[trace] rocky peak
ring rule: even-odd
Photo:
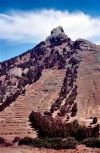
[[[93,49],[93,45],[95,45],[87,40],[79,38],[79,39],[76,40],[74,44],[75,49],[77,49],[83,51],[92,51]]]
[[[60,26],[59,26],[55,28],[51,31],[51,34],[55,34],[56,32],[56,34],[61,33],[63,32],[64,34],[64,31],[62,27]]]
[[[51,35],[46,38],[45,43],[48,44],[52,44],[66,42],[68,40],[68,36],[66,36],[62,27],[60,26],[59,26],[55,28],[51,31]]]

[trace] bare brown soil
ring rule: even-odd
[[[0,149],[0,153],[100,153],[100,149],[98,148],[88,148],[83,145],[79,145],[81,146],[77,146],[76,149],[61,150],[48,149],[42,148],[36,148],[24,146],[18,147],[19,146],[7,147],[1,147]]]

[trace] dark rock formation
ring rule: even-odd
[[[45,43],[47,44],[54,43],[52,44],[58,43],[59,43],[59,44],[67,41],[68,40],[68,36],[65,35],[63,28],[59,26],[59,27],[56,28],[51,31],[51,35],[46,38]]]

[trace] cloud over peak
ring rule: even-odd
[[[56,27],[58,26],[62,26],[63,27],[66,34],[74,40],[75,40],[81,37],[82,38],[87,39],[97,44],[100,44],[100,17],[96,18],[92,18],[92,17],[79,11],[80,12],[76,12],[70,13],[68,11],[64,11],[48,10],[44,9],[44,10],[23,11],[11,11],[7,14],[0,14],[0,23],[1,27],[0,32],[0,39],[3,39],[11,41],[18,41],[31,43],[34,42],[34,43],[38,43],[43,40],[45,40],[48,35],[49,35],[51,30]]]

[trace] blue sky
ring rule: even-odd
[[[45,40],[45,38],[49,35],[51,30],[57,26],[59,26],[59,25],[63,27],[66,34],[74,40],[75,40],[81,37],[89,40],[95,43],[100,45],[100,0],[15,0],[17,1],[11,0],[0,0],[0,62],[3,61],[20,54],[32,48],[41,41]]]

